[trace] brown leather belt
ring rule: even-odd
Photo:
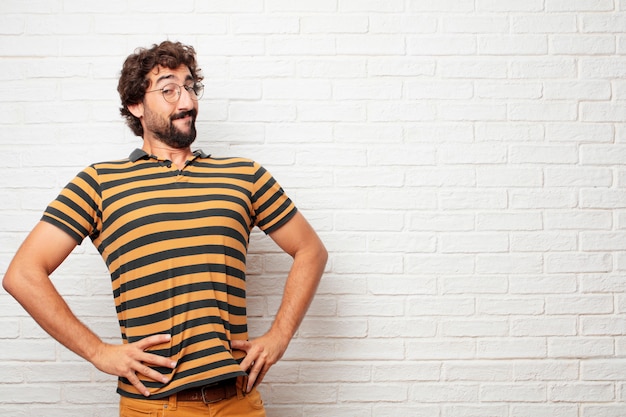
[[[177,401],[201,401],[206,404],[214,403],[237,396],[236,378],[226,380],[200,387],[192,388],[177,392],[176,394]]]

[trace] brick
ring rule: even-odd
[[[615,399],[614,392],[614,388],[613,384],[599,383],[572,383],[570,384],[556,384],[548,388],[548,397],[551,401],[564,402],[583,402],[587,401],[600,402],[607,402]]]
[[[359,80],[345,81],[333,87],[333,98],[336,100],[389,100],[400,99],[402,96],[402,84],[398,81],[387,81],[367,79],[363,80]]]
[[[494,15],[490,16],[484,15],[475,15],[464,16],[453,15],[442,17],[442,30],[447,33],[507,33],[509,29],[509,19],[504,18],[504,16],[498,17]]]
[[[368,32],[368,19],[364,16],[351,16],[343,14],[335,15],[321,15],[303,16],[300,20],[300,32],[306,34],[325,34],[329,33],[362,34]]]
[[[611,84],[605,81],[575,82],[566,81],[558,82],[559,81],[547,83],[544,88],[544,97],[547,99],[554,99],[558,100],[563,99],[590,100],[609,100],[611,96]]]
[[[446,381],[504,381],[511,380],[513,376],[513,367],[508,364],[494,361],[489,361],[476,360],[472,361],[463,361],[451,362],[444,364],[443,371],[443,379]]]
[[[461,13],[470,12],[474,11],[474,2],[470,0],[443,0],[435,3],[427,0],[410,0],[408,6],[409,10],[413,12],[443,12],[452,13],[450,12]]]
[[[544,299],[528,297],[513,298],[509,297],[505,298],[485,297],[477,300],[477,312],[483,314],[504,316],[509,314],[524,315],[538,315],[544,313]]]
[[[621,33],[622,29],[626,23],[626,16],[619,14],[583,14],[581,17],[581,24],[582,32],[587,33]]]
[[[339,11],[342,12],[400,12],[404,11],[404,0],[339,0]]]
[[[564,297],[550,296],[546,297],[545,307],[547,315],[578,314],[608,314],[614,312],[613,299],[610,295],[587,295],[579,297],[571,296]]]
[[[609,55],[615,53],[616,49],[616,42],[614,36],[586,36],[564,35],[557,35],[550,38],[550,51],[556,55]]]
[[[626,370],[626,363],[622,360],[614,360],[608,361],[605,359],[595,359],[593,360],[588,360],[581,362],[581,376],[583,381],[622,381],[624,373]]]
[[[551,12],[578,11],[609,11],[614,9],[613,1],[609,0],[546,0],[545,10]]]
[[[516,121],[544,121],[548,120],[553,121],[569,121],[576,120],[577,116],[577,109],[575,105],[568,105],[563,103],[547,102],[539,104],[538,103],[530,104],[522,103],[514,104],[509,107],[508,114],[510,119]]]
[[[496,340],[497,339],[482,339],[477,341],[477,357],[491,359],[510,359],[514,358],[519,359],[544,358],[547,352],[547,348],[545,339],[540,337],[534,337],[530,338],[520,338]]]
[[[442,321],[439,325],[441,335],[445,337],[504,337],[508,334],[509,323],[505,321],[485,320],[466,320],[452,320]]]
[[[489,99],[540,99],[543,95],[543,87],[537,83],[530,83],[494,82],[485,82],[476,82],[476,96],[480,98]]]
[[[287,80],[274,79],[270,80],[266,80],[262,83],[263,93],[263,98],[270,100],[328,100],[331,96],[331,85],[327,81],[317,80],[301,80],[297,81]]]
[[[449,403],[458,403],[477,402],[479,395],[479,386],[476,384],[438,384],[420,383],[413,386],[409,397],[416,402],[423,403],[429,403],[433,402],[438,403],[442,402]]]
[[[411,82],[404,82],[404,96],[409,99],[468,99],[472,98],[474,91],[472,83],[462,81],[458,82],[452,81],[440,82],[426,81],[413,81]]]
[[[471,161],[482,164],[497,164],[506,162],[507,155],[507,151],[506,147],[499,144],[475,144],[471,145],[444,145],[439,147],[440,155],[440,161],[447,164],[456,164],[471,163]]]
[[[545,185],[549,187],[610,187],[613,183],[613,174],[610,169],[600,168],[584,168],[578,166],[574,167],[562,167],[546,168],[545,173]]]
[[[520,381],[562,381],[573,380],[577,378],[579,373],[579,363],[575,360],[523,360],[517,361],[513,364],[514,379]]]
[[[475,264],[474,257],[469,255],[447,254],[449,255],[406,255],[406,269],[408,273],[431,274],[447,274],[470,273],[474,270]]]
[[[0,394],[0,400],[4,404],[30,404],[44,403],[53,404],[61,401],[61,387],[57,384],[52,385],[32,384],[10,384],[12,385],[5,386]]]
[[[359,402],[397,402],[406,401],[408,389],[405,384],[373,384],[343,384],[339,386],[338,393],[338,401],[345,401],[349,398]]]
[[[508,75],[508,64],[504,61],[500,59],[491,57],[480,57],[471,59],[463,58],[454,58],[442,57],[437,61],[441,63],[439,71],[442,77],[446,78],[483,79],[505,79]]]
[[[597,57],[593,58],[580,58],[580,76],[586,79],[603,79],[622,78],[626,73],[626,68],[624,68],[624,59],[620,57],[619,58],[611,57]]]
[[[407,53],[410,55],[428,56],[449,55],[470,55],[475,54],[478,50],[478,46],[475,38],[471,36],[457,35],[422,35],[418,36],[411,36],[407,38]]]
[[[440,108],[439,112],[444,120],[453,121],[473,121],[477,120],[498,121],[506,119],[506,109],[503,105],[493,104],[448,104]]]
[[[437,331],[437,325],[430,320],[424,319],[406,319],[398,322],[397,318],[371,318],[368,320],[367,333],[368,337],[381,338],[393,338],[408,337],[412,338],[429,337],[434,337]]]
[[[543,35],[483,35],[478,37],[478,53],[485,55],[514,55],[518,56],[531,55],[545,55],[548,51],[548,44],[547,37]]]
[[[368,290],[372,293],[378,295],[431,295],[436,293],[437,280],[433,277],[425,276],[418,277],[412,276],[407,278],[400,276],[394,278],[392,283],[380,279],[372,279],[367,282]],[[356,267],[354,272],[358,272],[358,268]]]
[[[578,405],[549,404],[545,405],[531,404],[525,404],[521,406],[517,405],[511,406],[511,417],[565,417],[575,415],[578,411]]]
[[[307,78],[344,78],[365,77],[367,69],[367,61],[358,57],[341,57],[330,60],[322,58],[312,60],[308,59],[299,60],[296,65],[297,71],[300,76]]]
[[[509,247],[509,240],[507,234],[487,233],[458,233],[456,234],[442,234],[439,240],[439,250],[443,253],[477,253],[486,252],[495,253],[508,251]]]
[[[580,114],[581,112],[581,120],[593,122],[605,121],[620,122],[626,121],[626,110],[622,107],[614,105],[616,104],[605,102],[595,102],[593,103],[590,102],[586,103],[581,103]]]
[[[474,278],[470,276],[464,276],[462,275],[442,278],[441,281],[442,293],[447,294],[499,294],[507,292],[507,281],[505,277],[501,275],[494,274],[492,275],[478,275],[478,278]]]
[[[482,384],[480,391],[480,401],[489,402],[523,401],[526,402],[538,402],[545,401],[546,397],[546,388],[545,384],[531,383],[522,384],[518,383],[514,385],[510,384]]]
[[[575,78],[578,74],[578,65],[575,59],[564,57],[532,57],[516,57],[510,64],[510,78],[517,79],[552,79]],[[585,78],[597,78],[588,76]]]
[[[419,362],[405,361],[399,364],[391,363],[382,363],[373,365],[372,380],[376,382],[403,381],[409,382],[422,381],[435,381],[439,380],[441,371],[441,365],[435,362]]]
[[[422,121],[431,121],[436,119],[436,110],[432,104],[421,102],[414,102],[403,104],[398,101],[375,101],[367,103],[367,120],[374,122],[390,122],[413,121],[417,120]]]
[[[406,51],[404,37],[389,35],[369,35],[365,36],[357,35],[347,35],[338,37],[336,42],[337,48],[338,55],[376,55],[380,56],[391,55],[404,55]]]
[[[572,274],[554,275],[546,276],[539,274],[535,275],[520,275],[512,276],[509,280],[509,292],[512,294],[562,294],[573,293],[577,291],[578,285],[576,277]]]
[[[576,16],[569,14],[558,14],[537,13],[533,14],[511,15],[511,29],[512,33],[573,33],[577,32],[577,21]]]
[[[473,298],[463,297],[439,297],[435,298],[427,297],[410,297],[407,301],[407,314],[415,316],[467,316],[475,313],[475,303]]]
[[[306,0],[267,0],[265,6],[267,11],[274,12],[334,12],[337,8],[337,0],[323,0],[313,3]]]
[[[345,101],[347,102],[338,102],[328,103],[320,102],[299,104],[297,107],[297,113],[301,121],[310,122],[364,122],[367,118],[367,113],[366,104],[357,101],[353,102]]]
[[[543,181],[543,175],[540,169],[534,168],[531,169],[519,168],[481,167],[476,170],[476,185],[479,187],[538,187],[542,185]]]
[[[407,76],[412,77],[420,75],[434,75],[435,71],[435,60],[428,58],[399,57],[379,58],[370,56],[367,60],[368,64],[367,69],[368,75],[375,76]]]
[[[506,196],[499,190],[495,191],[465,192],[440,192],[440,207],[447,209],[503,209],[506,205]]]
[[[476,141],[481,142],[502,142],[506,141],[521,142],[532,142],[543,141],[545,137],[544,128],[534,123],[513,123],[509,122],[503,123],[483,123],[476,123]]]
[[[275,17],[271,16],[259,18],[259,15],[255,14],[254,16],[249,16],[245,15],[241,16],[236,16],[231,20],[232,28],[232,32],[240,34],[287,34],[298,33],[300,29],[300,25],[298,19],[294,17]],[[210,23],[208,26],[211,27]]]
[[[513,319],[511,322],[511,336],[518,337],[525,337],[544,336],[548,337],[561,336],[573,336],[577,334],[577,322],[575,318],[555,318],[551,319],[539,318],[532,318],[528,319]]]
[[[263,11],[264,5],[264,0],[233,0],[228,2],[202,2],[195,5],[195,11],[206,13],[259,13]]]
[[[418,14],[408,14],[386,14],[370,15],[368,20],[369,26],[369,32],[378,34],[401,33],[413,34],[420,33],[436,33],[438,24],[437,19],[433,16]]]
[[[539,0],[533,0],[522,3],[517,2],[513,0],[504,1],[492,0],[478,0],[476,6],[476,10],[480,12],[536,12],[543,11],[543,1]]]

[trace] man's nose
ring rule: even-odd
[[[188,91],[186,88],[182,87],[180,89],[180,96],[177,104],[179,109],[183,109],[188,110],[194,107],[195,103],[194,105],[195,100],[192,99],[192,96],[193,92]]]

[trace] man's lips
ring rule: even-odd
[[[195,115],[195,113],[191,111],[187,112],[185,112],[177,114],[173,116],[172,117],[172,121],[177,120],[186,120],[193,119]]]

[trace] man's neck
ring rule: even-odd
[[[157,157],[159,159],[171,161],[178,169],[182,169],[185,165],[186,161],[193,155],[190,147],[180,149],[171,147],[158,140],[152,140],[144,138],[142,149],[143,150],[150,155]]]

